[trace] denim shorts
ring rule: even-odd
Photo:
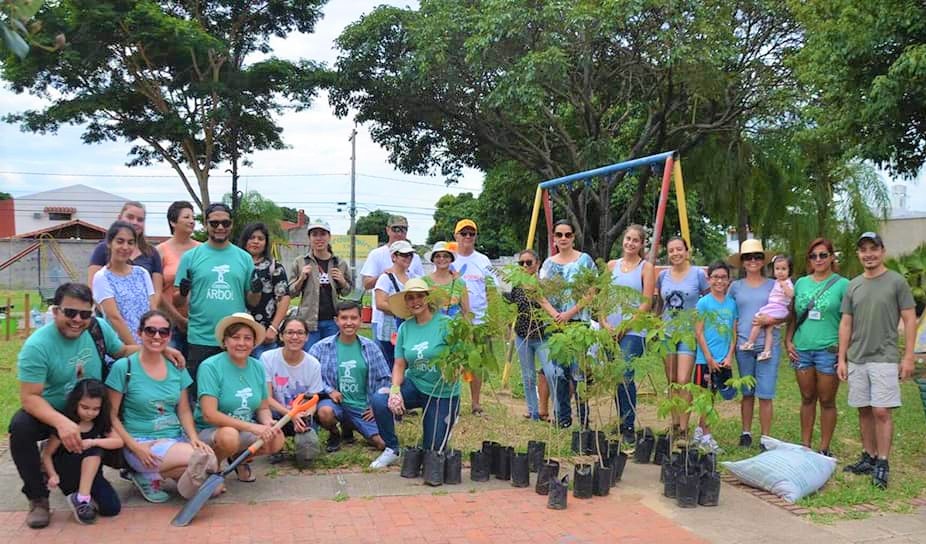
[[[825,350],[808,350],[806,351],[798,351],[798,361],[792,363],[792,367],[797,371],[813,368],[818,374],[834,375],[837,358],[837,354],[831,351]]]
[[[340,422],[349,422],[365,439],[369,439],[373,436],[381,434],[375,420],[371,421],[364,420],[362,416],[363,411],[352,408],[340,403],[336,403],[328,399],[325,399],[318,403],[318,408],[328,407],[332,410],[336,419]]]
[[[694,356],[696,351],[684,342],[678,342],[676,343],[667,343],[668,349],[667,354],[672,355],[672,354]]]
[[[127,447],[122,450],[127,463],[134,471],[153,475],[155,479],[160,478],[156,474],[160,472],[160,463],[170,448],[181,442],[189,442],[185,437],[175,438],[152,438],[142,437],[134,439],[141,445],[151,444],[151,452],[155,458],[156,466],[150,467],[144,465],[138,457]]]
[[[758,352],[751,350],[736,350],[736,359],[739,376],[753,376],[756,380],[756,388],[743,387],[741,392],[744,397],[754,396],[762,400],[771,400],[775,398],[780,349],[778,344],[773,344],[771,358],[763,361],[757,361]]]

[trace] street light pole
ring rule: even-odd
[[[355,231],[357,206],[356,208],[356,198],[355,184],[356,178],[355,174],[356,160],[356,139],[357,131],[355,125],[350,136],[350,140],[352,148],[351,155],[351,193],[349,213],[350,217],[350,260],[352,285],[356,285],[356,235]]]

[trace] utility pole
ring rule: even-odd
[[[356,198],[355,184],[356,178],[355,174],[356,166],[356,139],[357,131],[355,125],[350,136],[350,140],[352,148],[351,155],[351,194],[349,211],[350,219],[350,260],[352,285],[356,285],[356,235],[355,231],[356,217]]]

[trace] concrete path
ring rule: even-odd
[[[513,543],[686,542],[819,544],[826,543],[926,543],[926,511],[908,515],[876,515],[864,520],[843,521],[828,525],[814,524],[724,483],[719,508],[679,509],[674,502],[661,496],[657,466],[628,464],[623,480],[608,496],[579,501],[570,495],[567,511],[548,511],[545,498],[534,493],[533,488],[513,489],[508,482],[473,483],[464,469],[464,484],[434,488],[399,477],[398,473],[290,474],[268,477],[269,466],[259,459],[255,467],[260,480],[249,484],[229,479],[228,493],[209,503],[190,527],[179,529],[169,527],[169,521],[183,504],[177,497],[163,505],[146,504],[131,486],[114,475],[112,479],[125,502],[125,510],[116,518],[102,519],[94,526],[78,526],[59,493],[52,494],[53,518],[51,527],[36,532],[24,526],[25,500],[17,491],[21,485],[7,453],[0,459],[0,528],[0,542],[171,542],[276,542],[305,541],[319,535],[336,542],[498,542]]]

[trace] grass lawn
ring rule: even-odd
[[[802,500],[800,504],[810,509],[869,503],[894,512],[911,509],[904,500],[920,496],[926,487],[926,430],[923,408],[916,383],[906,382],[902,387],[904,406],[894,412],[895,444],[891,459],[891,481],[888,489],[883,492],[872,487],[868,478],[842,473],[842,467],[856,460],[861,450],[856,412],[846,405],[846,386],[842,383],[837,402],[839,416],[836,433],[831,449],[839,461],[839,467],[822,491]],[[528,440],[544,440],[550,455],[566,460],[570,457],[571,430],[557,430],[552,425],[525,420],[521,415],[525,409],[518,365],[516,358],[511,369],[509,390],[501,391],[499,377],[494,377],[483,388],[484,418],[470,415],[469,387],[463,386],[461,418],[453,433],[449,446],[464,451],[464,459],[468,461],[468,451],[480,448],[482,440],[493,440],[525,451]],[[781,363],[773,428],[774,437],[791,442],[799,442],[799,394],[793,374],[786,362]],[[5,429],[12,414],[19,406],[15,361],[22,339],[0,341],[0,426]],[[638,426],[651,426],[659,431],[667,422],[656,419],[656,405],[663,397],[666,385],[662,368],[638,369],[637,378],[640,390]],[[723,420],[714,427],[715,437],[725,451],[720,460],[737,460],[759,453],[755,448],[747,450],[736,446],[740,430],[738,402],[729,400],[718,406]],[[317,469],[364,469],[378,453],[358,442],[357,446],[343,446],[340,452],[324,455],[314,464]],[[592,422],[605,422],[600,428],[611,429],[616,420],[612,403],[607,398],[592,402]],[[405,417],[396,428],[402,444],[412,444],[420,438],[421,416]],[[267,476],[295,470],[279,464]],[[758,438],[758,414],[752,432]],[[327,432],[321,431],[322,446]],[[823,522],[832,516],[819,516]]]

